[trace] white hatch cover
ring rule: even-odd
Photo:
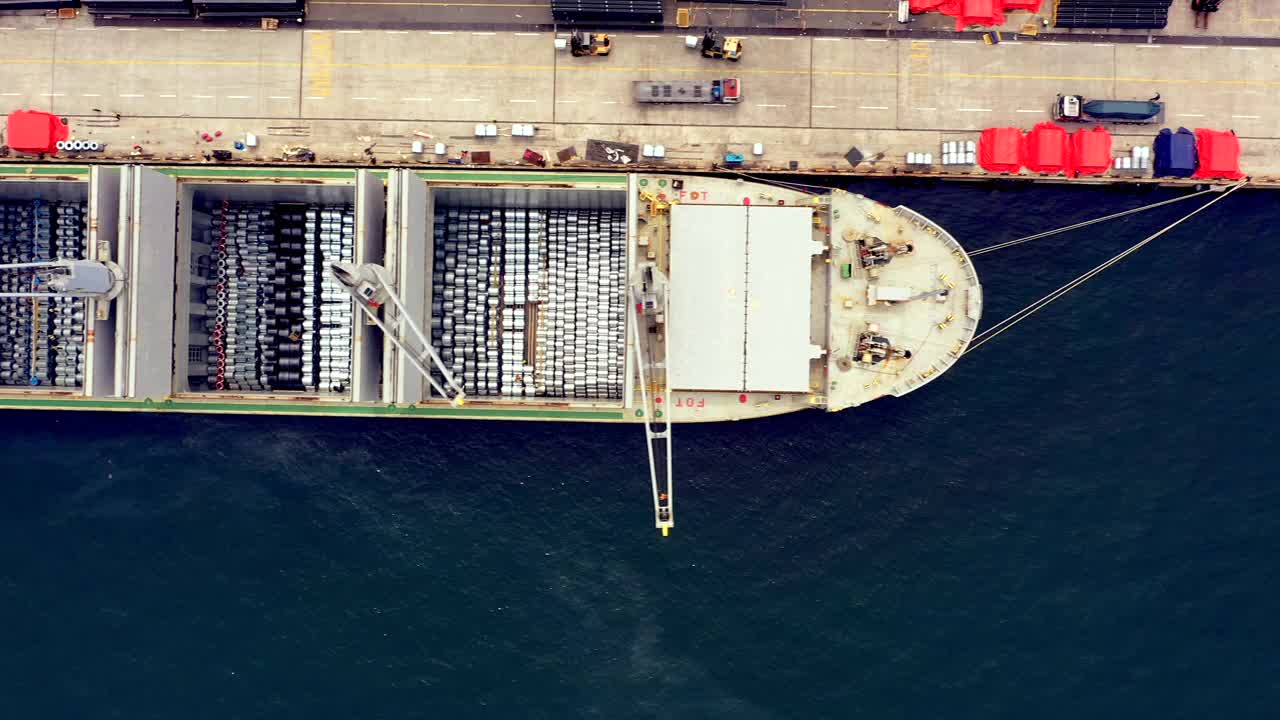
[[[818,356],[818,349],[810,343],[812,256],[822,251],[821,245],[813,240],[812,208],[792,206],[753,206],[748,213],[748,260],[746,338],[746,391],[805,392],[810,389],[810,359]]]
[[[817,354],[810,342],[811,257],[822,249],[812,238],[812,209],[792,206],[721,206],[676,204],[671,207],[670,258],[671,306],[668,316],[670,386],[675,389],[700,390],[799,392],[809,391],[809,360]]]
[[[676,389],[741,391],[745,372],[744,352],[747,218],[745,208],[737,206],[701,206],[676,204],[671,207],[670,240],[670,310],[667,315],[668,339],[669,385]]]

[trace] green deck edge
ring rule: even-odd
[[[292,405],[261,403],[248,403],[244,404],[215,402],[105,400],[56,398],[2,398],[0,408],[26,409],[105,410],[127,410],[141,412],[263,413],[293,415],[372,416],[486,418],[528,418],[574,420],[620,420],[626,418],[623,411],[551,410],[489,408],[458,408],[448,407],[377,405]]]
[[[304,179],[354,181],[358,170],[354,168],[323,168],[151,166],[159,173],[180,178],[264,179]],[[553,172],[512,172],[480,170],[419,170],[415,173],[424,180],[435,181],[537,183],[562,182],[579,184],[588,183],[611,185],[626,185],[627,174],[589,174],[571,171]],[[86,177],[90,174],[89,166],[28,165],[24,166],[0,166],[0,177],[10,178],[67,176]],[[386,177],[387,169],[369,170],[380,177]]]
[[[571,172],[543,173],[521,172],[428,170],[430,171],[417,171],[417,175],[425,180],[436,181],[474,181],[527,183],[532,182],[564,182],[626,185],[628,177],[624,174],[593,175]]]
[[[24,177],[39,176],[43,177],[52,176],[63,176],[70,175],[87,177],[90,173],[90,168],[85,166],[35,165],[27,166],[0,166],[0,177]]]
[[[180,178],[281,178],[326,179],[352,181],[356,176],[356,169],[299,169],[281,168],[193,167],[155,167],[160,173]]]

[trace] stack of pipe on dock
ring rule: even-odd
[[[83,386],[86,300],[74,298],[0,298],[0,385],[76,388]],[[85,259],[86,253],[85,203],[81,202],[50,202],[33,200],[18,202],[0,202],[0,264],[40,262],[61,259]],[[31,272],[6,272],[0,275],[0,292],[29,292],[38,290]]]
[[[432,337],[444,360],[471,396],[618,399],[622,397],[625,309],[624,285],[626,225],[623,210],[578,210],[437,208],[434,227],[435,259],[433,268]]]
[[[354,244],[354,216],[351,207],[295,203],[260,204],[223,201],[212,210],[210,284],[206,286],[207,389],[218,391],[346,392],[350,384],[353,310],[348,296],[326,271],[329,262],[352,260]]]

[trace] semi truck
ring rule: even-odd
[[[633,96],[635,101],[641,103],[707,104],[735,104],[740,102],[740,81],[736,78],[708,80],[633,81]]]
[[[1068,122],[1099,122],[1129,124],[1161,124],[1164,118],[1164,103],[1160,101],[1159,93],[1149,100],[1132,100],[1088,99],[1079,95],[1063,95],[1059,94],[1054,102],[1052,114],[1055,121]]]

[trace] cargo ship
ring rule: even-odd
[[[671,527],[670,424],[740,420],[810,409],[836,411],[917,390],[950,368],[973,338],[982,310],[982,289],[967,253],[942,227],[914,211],[841,190],[819,191],[741,179],[647,172],[599,173],[43,165],[0,169],[0,408],[611,422],[641,423],[648,439],[658,527]],[[115,272],[112,292],[49,292],[104,266]]]

